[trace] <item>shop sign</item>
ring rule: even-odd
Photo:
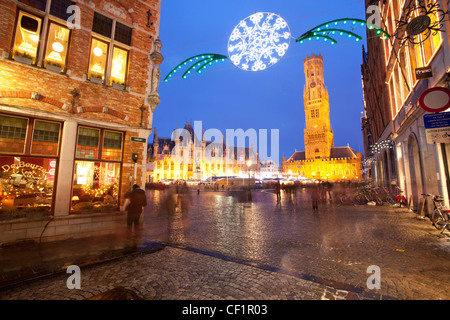
[[[433,76],[432,68],[430,67],[427,67],[423,68],[416,68],[415,71],[416,78],[417,80],[421,79],[432,78]]]
[[[442,112],[444,113],[428,114],[424,115],[423,119],[424,121],[425,129],[426,133],[427,143],[431,144],[442,143],[450,143],[450,113],[446,112]]]
[[[7,172],[10,170],[17,170],[27,168],[40,171],[43,173],[47,173],[46,169],[41,166],[35,164],[23,162],[24,161],[21,161],[16,164],[5,165],[1,166],[1,170],[2,168],[3,172]]]
[[[133,142],[146,143],[146,139],[145,138],[135,137],[131,137],[131,141]]]

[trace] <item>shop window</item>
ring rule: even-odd
[[[60,124],[46,121],[35,120],[34,125],[32,142],[31,147],[31,153],[40,155],[55,156],[58,154],[59,141],[60,131]]]
[[[108,212],[116,210],[119,204],[118,200],[120,175],[120,163],[101,162],[91,161],[76,161],[74,174],[72,200],[71,208],[72,213]]]
[[[0,219],[10,219],[26,217],[39,217],[51,214],[51,209],[53,197],[53,192],[57,159],[20,157],[0,157]]]
[[[122,133],[118,132],[105,131],[104,134],[103,138],[103,142],[102,159],[105,160],[110,160],[121,161],[122,157]]]
[[[46,51],[45,66],[53,66],[58,69],[54,70],[60,72],[65,69],[68,47],[70,30],[69,29],[55,23],[50,23]]]
[[[83,127],[79,128],[77,143],[76,152],[76,157],[79,158],[93,159],[97,159],[99,154],[99,143],[100,131],[99,129],[95,129]]]
[[[24,118],[20,118],[0,115],[0,153],[12,153],[23,154],[25,150],[26,136],[27,133],[28,119]]]
[[[108,43],[99,40],[95,38],[92,39],[91,49],[89,69],[88,78],[92,81],[97,81],[94,79],[98,79],[97,82],[103,82],[105,75],[107,58],[108,50]]]
[[[73,185],[72,204],[72,213],[94,212],[115,211],[118,207],[118,194],[123,146],[123,133],[119,132],[101,129],[83,127],[79,127],[77,145],[77,147]]]
[[[19,13],[17,26],[16,27],[16,32],[13,51],[13,58],[21,62],[29,64],[36,64],[37,53],[40,36],[41,24],[42,20],[39,18],[30,14],[20,11]]]

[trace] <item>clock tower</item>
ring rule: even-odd
[[[333,132],[331,129],[329,113],[329,99],[327,90],[324,84],[323,65],[323,58],[320,53],[317,57],[314,53],[313,56],[304,58],[304,70],[306,79],[306,83],[304,89],[304,104],[306,123],[306,129],[304,130],[305,154],[305,159],[313,159],[330,158],[331,149],[333,146]]]

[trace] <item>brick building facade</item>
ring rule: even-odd
[[[160,0],[126,0],[114,1],[92,0],[0,0],[0,183],[2,230],[1,242],[25,238],[35,238],[38,232],[45,239],[57,239],[89,231],[105,231],[123,219],[123,214],[118,213],[125,194],[135,182],[141,185],[145,183],[147,137],[151,134],[153,112],[158,103],[159,66],[163,60],[159,38],[159,22]],[[35,222],[36,228],[31,227],[26,218],[42,218],[42,223]],[[43,231],[41,227],[49,219],[56,220]]]

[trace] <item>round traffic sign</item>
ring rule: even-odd
[[[440,87],[434,87],[436,88],[431,88],[424,91],[419,99],[419,104],[423,110],[429,112],[436,113],[444,111],[450,108],[450,90],[446,88]]]

